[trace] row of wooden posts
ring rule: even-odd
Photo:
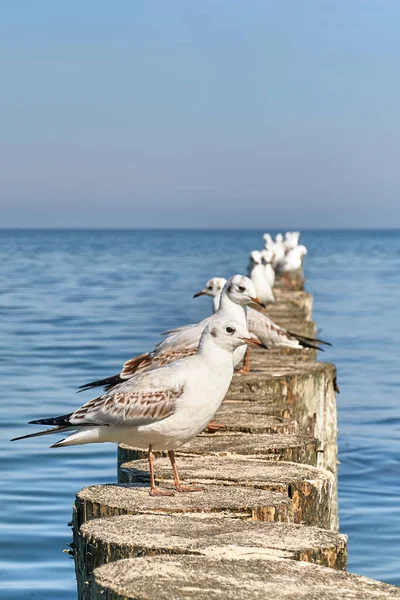
[[[86,488],[77,493],[73,517],[73,544],[79,600],[172,599],[177,598],[206,599],[301,598],[385,598],[400,597],[399,589],[346,573],[347,537],[338,532],[336,370],[334,365],[316,361],[316,351],[311,349],[264,351],[252,350],[251,372],[247,375],[235,375],[227,397],[215,419],[226,426],[213,433],[204,432],[177,453],[181,475],[185,482],[200,482],[205,492],[153,498],[148,495],[149,479],[145,452],[122,445],[118,451],[118,482]],[[316,327],[312,319],[312,295],[304,291],[302,273],[297,273],[276,282],[276,303],[268,312],[275,321],[293,331],[308,336],[316,335]],[[156,462],[157,479],[166,487],[171,483],[171,470],[167,459],[160,454]]]

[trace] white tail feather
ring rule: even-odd
[[[92,443],[96,443],[108,441],[103,434],[105,427],[86,427],[78,430],[77,432],[73,433],[62,440],[54,444],[52,447],[60,447],[76,445],[80,445]]]

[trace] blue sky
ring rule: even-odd
[[[254,227],[400,227],[400,2],[396,0],[158,0],[79,1],[17,0],[3,3],[0,27],[0,120],[0,196],[1,226]]]

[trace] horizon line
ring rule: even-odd
[[[65,227],[57,226],[0,226],[0,231],[181,231],[204,232],[214,231],[217,232],[233,232],[237,231],[244,232],[257,232],[262,231],[267,228],[253,227],[226,227],[222,228],[216,227],[167,227],[157,226],[149,227],[145,226],[141,227],[105,226],[69,226]],[[299,229],[303,232],[312,232],[316,231],[320,232],[335,231],[400,231],[400,227],[385,226],[379,227],[374,227],[370,226],[364,227],[306,227],[306,228],[295,226],[291,227],[285,226],[272,226],[268,228],[272,231],[290,231]]]

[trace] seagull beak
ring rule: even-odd
[[[193,299],[194,298],[198,297],[202,295],[206,295],[206,291],[204,290],[202,290],[198,292],[193,295]]]
[[[262,346],[262,343],[258,338],[254,337],[242,337],[241,339],[250,345]]]
[[[250,300],[255,304],[256,304],[265,309],[266,307],[264,303],[257,297],[250,297]]]

